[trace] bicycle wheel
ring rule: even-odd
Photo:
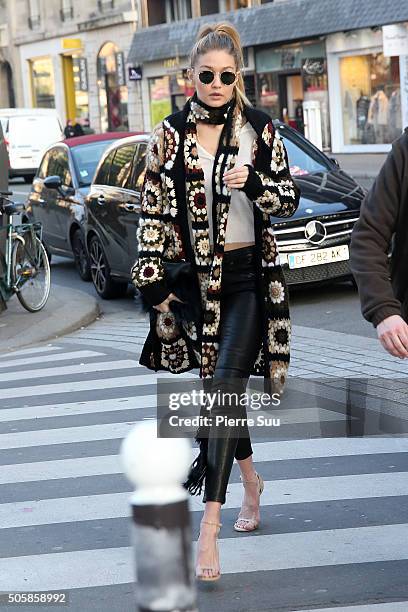
[[[34,238],[27,232],[24,236],[24,243],[18,240],[14,242],[12,254],[12,279],[14,289],[20,302],[25,309],[31,312],[35,312],[41,310],[47,302],[50,290],[50,267],[47,255],[43,245],[36,235]]]

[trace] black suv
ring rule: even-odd
[[[85,227],[86,243],[90,260],[92,281],[98,294],[104,298],[118,297],[125,294],[130,280],[130,271],[137,257],[136,231],[140,210],[140,193],[144,177],[146,152],[149,135],[143,134],[123,139],[119,142],[112,144],[103,156],[96,170],[95,176],[85,201]]]

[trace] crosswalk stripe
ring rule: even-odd
[[[134,421],[124,423],[100,424],[41,430],[26,431],[15,433],[0,434],[0,450],[4,449],[35,446],[43,444],[57,444],[75,442],[118,438],[127,434],[129,427]],[[345,415],[335,413],[321,408],[312,407],[301,409],[277,410],[270,414],[260,411],[256,414],[267,419],[273,418],[279,422],[276,427],[277,431],[281,425],[309,424],[315,426],[316,432],[320,433],[321,424],[325,422],[342,421],[346,419]],[[127,409],[145,409],[148,405],[130,403]],[[271,432],[272,426],[262,425],[264,434]],[[150,406],[155,409],[155,414],[150,418],[157,418],[156,403]],[[13,409],[18,412],[24,409]]]
[[[262,536],[262,548],[257,537],[250,537],[219,539],[219,546],[223,574],[228,574],[350,564],[361,564],[406,559],[406,542],[408,538],[408,524],[398,525],[372,526],[356,528],[267,535]],[[134,556],[132,547],[113,548],[4,558],[0,560],[0,591],[36,590],[60,590],[129,583],[134,581]],[[195,554],[196,543],[192,547]]]
[[[149,395],[142,398],[133,398],[133,401],[129,401],[127,407],[122,401],[114,400],[105,401],[102,408],[98,402],[83,402],[70,409],[61,409],[61,405],[56,406],[42,406],[38,408],[34,407],[27,408],[3,409],[0,413],[0,422],[19,420],[33,418],[37,418],[63,416],[67,416],[77,414],[89,414],[107,411],[115,411],[129,409],[137,409],[150,407],[155,408],[159,405],[166,405],[165,403],[168,398],[164,395],[160,401],[161,396]],[[311,406],[299,409],[273,409],[273,412],[258,411],[256,413],[249,413],[248,416],[254,418],[261,416],[265,419],[273,418],[275,421],[279,420],[279,426],[284,425],[314,423],[318,429],[321,423],[335,421],[343,421],[347,418],[345,415],[318,407]],[[88,407],[88,403],[93,405]]]
[[[0,412],[0,422],[15,421],[35,418],[36,419],[55,417],[107,412],[141,408],[155,408],[157,405],[158,397],[155,393],[150,395],[136,396],[130,396],[117,399],[99,400],[95,400],[82,402],[62,403],[10,409],[3,408]]]
[[[87,350],[80,351],[75,351],[58,354],[45,355],[36,357],[13,359],[11,363],[2,361],[0,364],[0,369],[3,369],[13,367],[23,367],[33,365],[40,363],[53,362],[78,359],[85,359],[87,358],[103,356],[105,353]],[[26,374],[24,372],[20,374],[20,378]],[[48,374],[50,373],[48,369]]]
[[[44,445],[55,445],[76,442],[80,442],[98,440],[107,440],[121,438],[127,435],[127,434],[135,422],[101,424],[78,427],[27,431],[18,433],[9,433],[0,435],[0,450],[16,448],[33,447]]]
[[[408,478],[406,472],[364,474],[266,481],[262,499],[262,506],[319,502],[360,498],[367,499],[378,497],[396,497],[408,494]],[[113,493],[39,500],[30,500],[22,502],[0,504],[0,525],[4,528],[12,528],[48,524],[124,517],[128,515],[129,493]],[[242,483],[229,483],[227,498],[223,508],[239,508],[242,501]],[[195,511],[203,511],[203,503],[200,496],[190,496],[190,510]]]
[[[15,357],[30,355],[37,355],[41,353],[47,353],[56,351],[62,348],[58,346],[49,345],[47,346],[41,346],[28,348],[15,351],[8,353],[2,354],[0,357],[0,362],[7,361],[11,361],[12,362]]]
[[[0,374],[0,383],[24,380],[29,381],[38,378],[50,377],[50,373],[54,377],[60,376],[101,372],[107,372],[117,370],[132,369],[141,368],[136,360],[117,360],[113,361],[103,361],[95,363],[84,363],[66,366],[54,367],[50,371],[50,367],[31,370],[25,370],[23,373],[19,371],[11,372]]]
[[[345,438],[336,439],[329,438],[325,439],[313,440],[315,447],[312,453],[307,440],[284,441],[256,443],[252,442],[256,463],[305,459],[354,456],[360,456],[384,453],[408,453],[408,441],[405,439],[405,445],[395,445],[396,439],[365,439]],[[0,466],[0,484],[36,481],[93,476],[109,475],[122,473],[122,468],[119,457],[115,455],[103,455],[94,457],[84,457]],[[198,453],[198,447],[193,447],[192,452],[193,460]]]
[[[162,374],[151,374],[103,379],[95,379],[87,381],[74,382],[67,382],[33,386],[23,386],[12,388],[7,388],[0,390],[0,399],[10,399],[14,398],[60,394],[70,393],[82,391],[89,391],[128,387],[135,387],[145,385],[154,385],[160,377],[167,382],[172,378],[172,382],[176,382],[181,378],[194,378],[194,375],[187,373],[165,375],[164,379]]]
[[[395,602],[387,603],[379,603],[377,604],[373,603],[366,605],[350,606],[346,606],[331,608],[322,608],[306,610],[302,609],[302,612],[407,612],[408,608],[408,600],[406,601]],[[293,610],[289,612],[297,612],[299,611]]]

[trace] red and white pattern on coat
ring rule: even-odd
[[[272,146],[273,139],[275,135],[275,129],[272,123],[273,122],[268,122],[265,126],[262,132],[262,138],[265,143],[266,143],[268,147]]]
[[[278,132],[276,130],[273,144],[272,151],[271,168],[272,172],[280,173],[286,171],[286,164],[284,148],[282,140]]]
[[[184,372],[189,366],[189,358],[187,345],[185,340],[181,336],[173,342],[167,343],[163,341],[161,343],[161,362],[163,366],[173,373]]]
[[[180,138],[178,132],[172,127],[168,121],[164,120],[163,124],[165,128],[165,135],[164,158],[164,166],[168,171],[173,167],[179,145]]]
[[[175,189],[174,182],[171,178],[166,175],[162,176],[162,183],[164,187],[166,196],[168,197],[164,198],[163,215],[169,215],[173,218],[176,218],[178,209]]]
[[[273,267],[279,265],[279,257],[278,248],[276,240],[273,229],[270,225],[264,225],[262,229],[262,267]]]

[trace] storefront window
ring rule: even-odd
[[[55,88],[54,75],[52,63],[52,59],[48,57],[32,60],[31,61],[31,72],[33,96],[33,107],[55,108]]]
[[[73,77],[75,94],[76,118],[83,120],[89,118],[89,105],[88,82],[87,59],[80,56],[72,55],[73,67]]]
[[[327,67],[324,42],[319,41],[312,41],[299,44],[263,48],[256,52],[257,86],[257,102],[273,119],[277,118],[282,120],[303,134],[305,125],[304,118],[304,103],[313,102],[318,104],[320,121],[322,147],[326,149],[330,147]]]
[[[149,79],[150,106],[151,120],[151,125],[154,126],[158,123],[171,112],[171,101],[170,96],[169,77],[165,75],[164,77]]]
[[[183,71],[179,71],[162,77],[152,78],[149,79],[150,112],[151,116],[151,125],[154,126],[161,121],[168,115],[182,109],[188,97],[193,93],[190,87]]]
[[[102,48],[99,53],[97,63],[97,67],[99,94],[99,100],[101,120],[101,128],[102,132],[109,131],[128,131],[128,89],[126,85],[125,70],[125,59],[124,54],[114,43],[108,42]]]
[[[344,145],[363,144],[383,144],[390,143],[401,134],[402,128],[399,65],[399,57],[386,57],[381,53],[343,57],[340,60],[341,97],[343,112]]]
[[[258,88],[259,102],[260,106],[265,107],[265,109],[273,119],[278,118],[281,116],[279,101],[279,90],[278,77],[277,73],[260,73],[258,76]]]

